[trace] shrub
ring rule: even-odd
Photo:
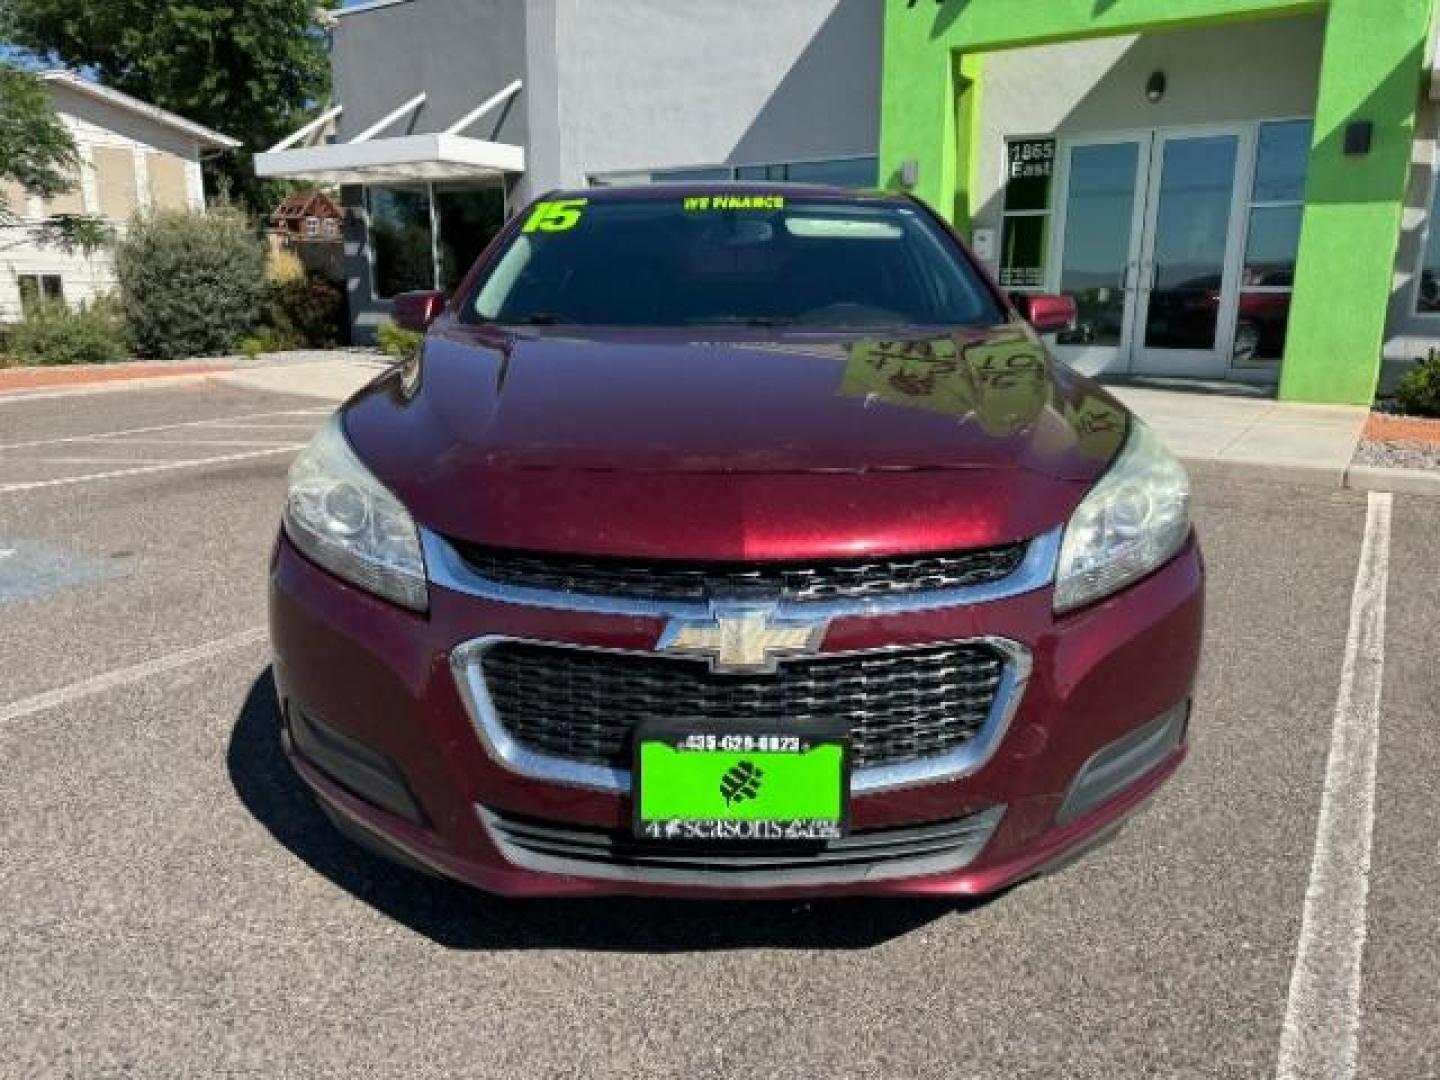
[[[383,353],[408,361],[418,355],[424,337],[422,333],[397,326],[393,323],[386,322],[378,326],[376,334],[377,344]]]
[[[137,349],[143,356],[167,359],[232,353],[257,324],[265,296],[265,253],[244,216],[226,207],[208,213],[164,212],[135,220],[115,251],[123,304]]]
[[[1403,376],[1396,389],[1395,399],[1404,412],[1419,416],[1440,417],[1440,352],[1432,350],[1425,359],[1420,360]]]
[[[99,364],[115,363],[130,358],[130,344],[127,326],[118,306],[111,299],[100,299],[87,306],[69,308],[59,302],[46,302],[33,305],[22,321],[10,329],[7,349],[19,363],[42,365]]]
[[[347,340],[348,323],[345,296],[340,287],[323,277],[313,276],[283,281],[274,281],[268,286],[264,321],[275,339],[286,343],[287,348],[328,348]]]
[[[275,249],[270,252],[267,264],[267,279],[273,283],[282,283],[303,280],[307,273],[305,266],[301,259],[291,251],[283,249]]]

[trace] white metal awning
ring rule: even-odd
[[[518,79],[440,132],[379,138],[375,136],[424,105],[426,94],[420,93],[347,142],[306,146],[298,145],[321,131],[343,112],[343,106],[334,106],[266,152],[255,157],[255,170],[260,177],[296,178],[325,184],[354,184],[477,179],[525,172],[525,152],[522,146],[467,137],[461,133],[518,92],[523,84]]]
[[[525,172],[525,148],[442,133],[376,139],[370,142],[317,146],[256,155],[255,170],[260,177],[301,178],[325,184],[357,184],[394,182],[404,180],[433,181],[490,177]]]

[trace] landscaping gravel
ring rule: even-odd
[[[1359,445],[1354,460],[1355,464],[1395,468],[1440,470],[1440,445],[1402,442],[1365,440]]]

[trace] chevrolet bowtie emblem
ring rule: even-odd
[[[779,619],[773,606],[734,604],[713,604],[709,620],[674,618],[667,626],[657,646],[657,651],[708,659],[712,672],[766,673],[775,671],[780,657],[813,654],[820,648],[828,628],[828,621],[807,621]]]

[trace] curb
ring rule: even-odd
[[[1262,479],[1306,486],[1313,489],[1346,490],[1401,494],[1440,499],[1440,470],[1353,465],[1340,469],[1332,465],[1303,465],[1292,462],[1269,462],[1257,459],[1220,459],[1181,455],[1181,460],[1190,470],[1264,470]]]
[[[1343,490],[1346,486],[1346,468],[1330,464],[1304,464],[1293,461],[1269,461],[1257,458],[1218,458],[1211,456],[1195,457],[1179,454],[1180,460],[1191,472],[1212,470],[1243,474],[1254,470],[1255,478],[1275,483],[1286,483],[1321,490]]]
[[[101,381],[79,381],[66,385],[56,385],[40,387],[7,389],[0,387],[0,406],[22,402],[88,395],[115,393],[203,382],[231,372],[225,370],[212,373],[162,375]]]
[[[1346,473],[1344,486],[1352,490],[1395,493],[1440,498],[1440,470],[1398,468],[1364,465],[1352,465]]]

